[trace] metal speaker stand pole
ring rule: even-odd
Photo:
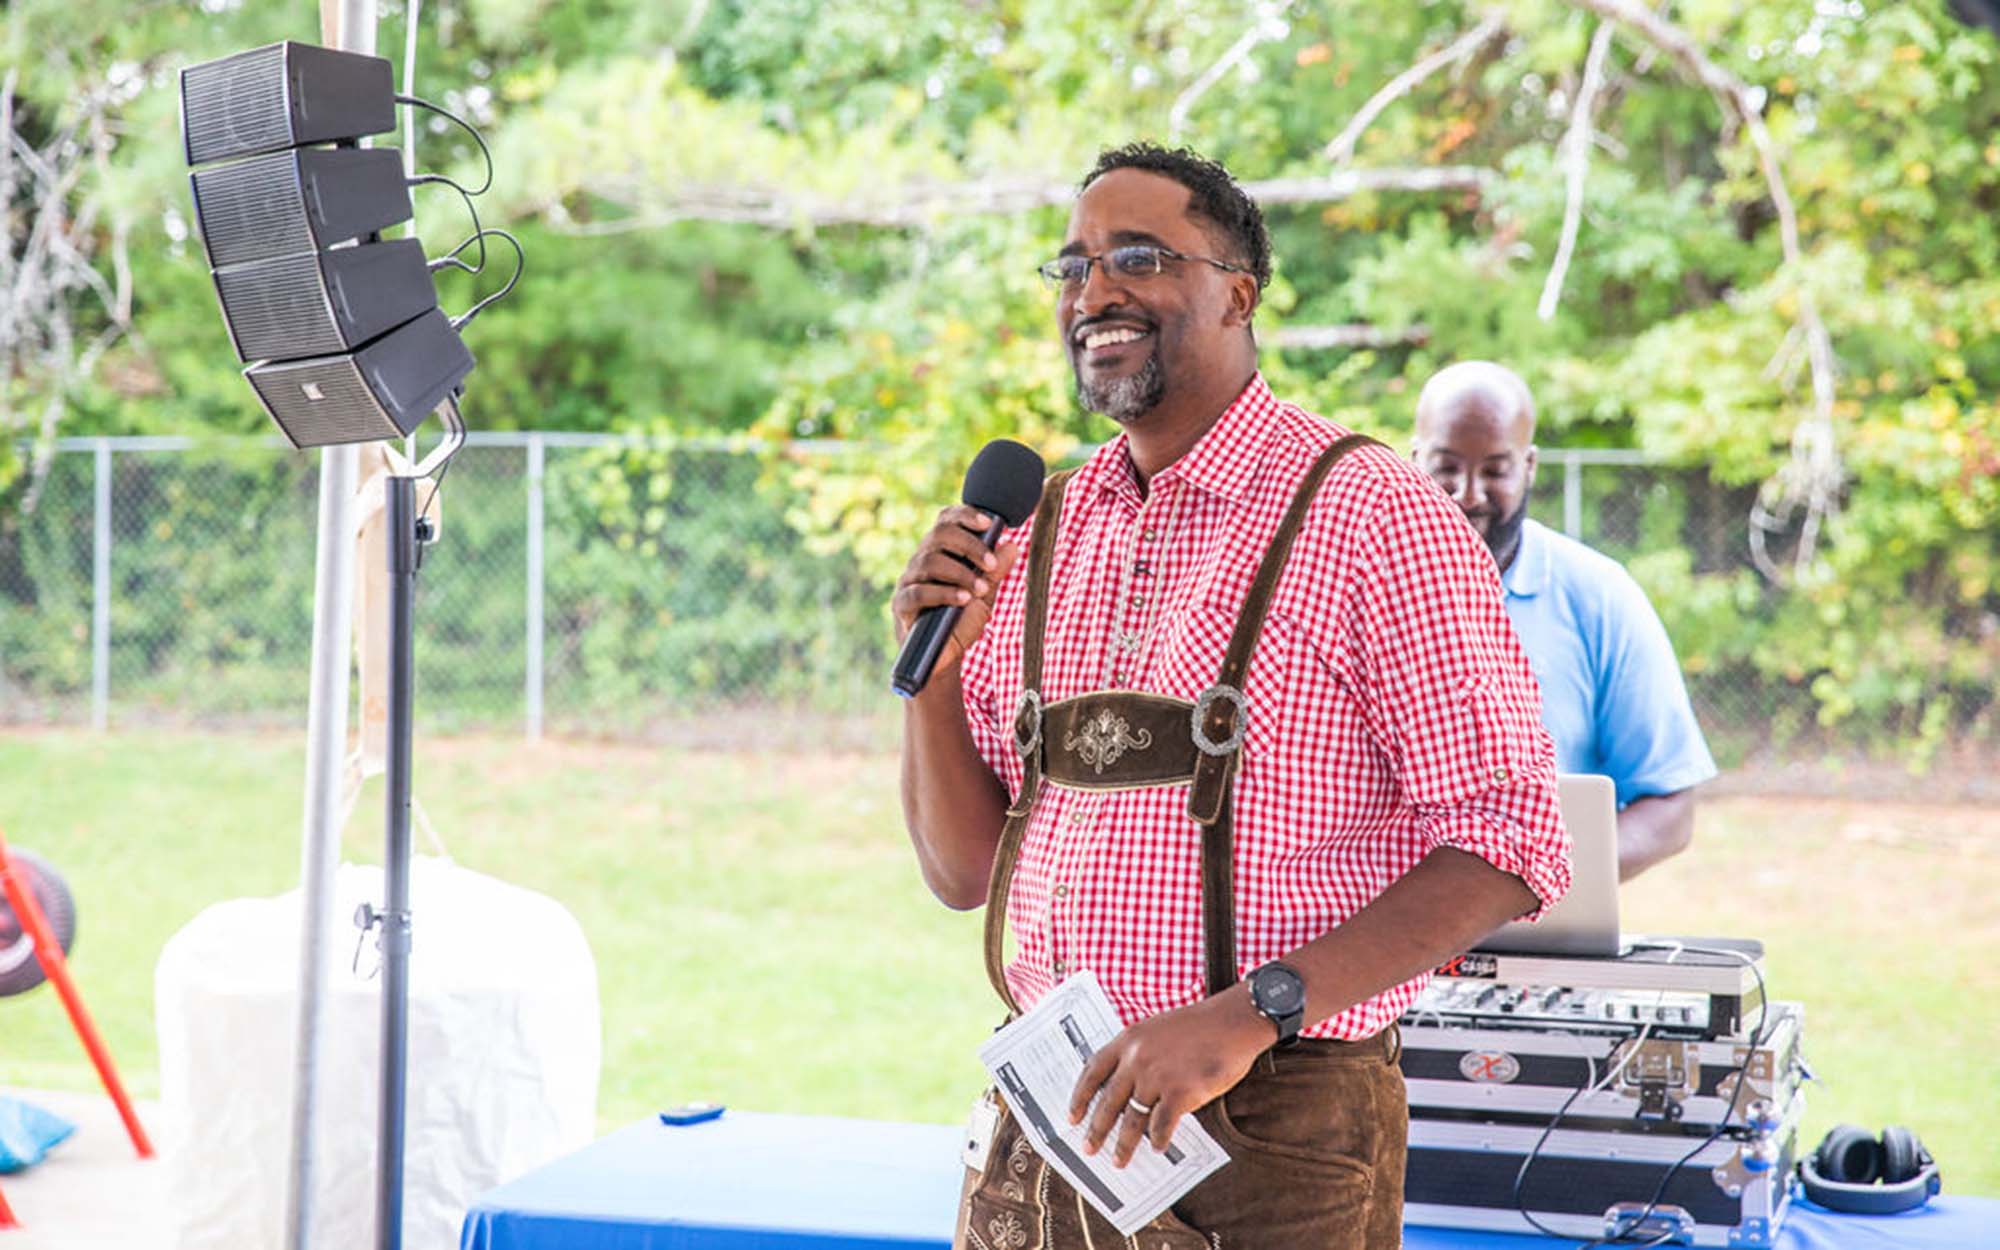
[[[411,775],[413,724],[413,602],[421,545],[428,535],[421,532],[415,504],[415,478],[394,475],[385,480],[388,536],[390,636],[389,737],[386,764],[386,801],[385,906],[374,918],[382,924],[380,940],[383,974],[380,1099],[376,1217],[377,1250],[401,1250],[403,1235],[405,1112],[407,1075],[408,965],[411,941],[410,876],[411,840]]]

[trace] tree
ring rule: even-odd
[[[883,578],[984,438],[1011,432],[1060,455],[1109,433],[1077,412],[1031,268],[1058,244],[1070,187],[1100,147],[1135,137],[1179,138],[1223,160],[1265,198],[1280,265],[1260,320],[1265,370],[1285,393],[1343,422],[1396,438],[1422,379],[1447,360],[1482,355],[1515,364],[1536,388],[1551,443],[1642,448],[1742,503],[1737,540],[1652,554],[1639,564],[1699,681],[1810,691],[1821,717],[1925,742],[1996,729],[1991,690],[2000,667],[1999,350],[1988,331],[2000,306],[2000,86],[1993,35],[1955,19],[1944,0],[1828,5],[1815,0],[1583,0],[1078,3],[1074,0],[902,0],[865,6],[792,1],[474,0],[429,11],[418,83],[489,130],[502,174],[487,212],[521,231],[538,263],[521,295],[473,327],[483,370],[471,408],[478,424],[745,431],[880,444],[882,455],[779,467],[810,489],[795,524]],[[64,426],[78,431],[261,427],[219,344],[177,330],[215,318],[207,281],[186,241],[185,190],[167,145],[122,142],[78,183],[128,207],[132,334],[104,347],[95,377],[68,384]],[[312,37],[302,17],[267,8],[116,10],[103,0],[28,0],[11,11],[5,61],[43,135],[116,66],[136,66],[148,89],[106,114],[111,136],[166,133],[174,65],[283,35]],[[425,164],[470,162],[465,145],[442,131],[423,137]],[[422,203],[427,241],[459,229],[449,201]],[[447,306],[467,305],[490,276],[446,279]],[[48,382],[27,377],[16,406],[47,400]],[[115,291],[109,248],[92,266]]]

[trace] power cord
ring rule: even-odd
[[[461,329],[492,304],[510,294],[518,283],[525,267],[525,254],[518,240],[507,231],[496,228],[485,228],[480,231],[481,236],[495,236],[505,241],[516,250],[517,267],[505,285],[498,291],[481,300],[465,313],[451,321],[453,329]]]
[[[1686,1165],[1723,1135],[1747,1087],[1747,1069],[1756,1052],[1765,1044],[1771,1021],[1770,1005],[1763,975],[1755,960],[1740,951],[1675,943],[1638,945],[1631,949],[1667,950],[1669,964],[1685,952],[1735,959],[1750,969],[1758,985],[1759,1019],[1736,1068],[1731,1099],[1708,1136],[1667,1167],[1642,1210],[1623,1219],[1623,1227],[1604,1236],[1579,1243],[1575,1250],[1598,1250],[1602,1247],[1658,1247],[1676,1238],[1677,1231],[1668,1227],[1648,1240],[1634,1240],[1633,1234],[1655,1214],[1668,1186]],[[1541,1222],[1527,1208],[1524,1196],[1524,1181],[1549,1139],[1580,1096],[1605,1088],[1642,1048],[1654,1021],[1650,1020],[1636,1034],[1624,1060],[1598,1082],[1579,1085],[1561,1105],[1526,1156],[1516,1174],[1510,1193],[1517,1211],[1535,1230],[1553,1238],[1565,1236]]]
[[[429,261],[428,266],[432,271],[447,267],[454,267],[475,275],[483,270],[486,257],[484,234],[473,197],[463,186],[448,176],[437,174],[421,174],[408,179],[408,185],[444,185],[456,190],[462,198],[472,223],[473,233],[464,241],[440,257]],[[464,249],[476,243],[480,244],[480,254],[477,265],[469,265],[459,258]]]
[[[480,149],[486,166],[486,180],[478,189],[470,191],[471,195],[483,194],[493,186],[494,168],[490,150],[480,132],[468,122],[454,113],[440,106],[416,96],[399,93],[393,97],[397,103],[425,109],[453,122],[470,134]]]

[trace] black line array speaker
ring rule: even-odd
[[[221,267],[211,272],[239,358],[246,362],[322,355],[350,350],[437,305],[439,298],[420,243],[414,239],[400,239],[290,255]]]
[[[263,362],[246,369],[246,375],[269,413],[288,439],[298,448],[406,437],[460,384],[474,366],[474,358],[442,312],[434,308],[353,352],[312,358]]]
[[[186,157],[190,166],[318,143],[350,140],[394,130],[396,118],[392,69],[388,59],[285,41],[183,69],[181,77],[182,115]]]
[[[390,62],[381,58],[286,41],[187,68],[181,74],[184,145],[191,173],[196,222],[232,342],[258,399],[294,446],[302,448],[406,436],[458,387],[475,363],[452,323],[438,308],[438,294],[421,244],[414,238],[381,241],[379,232],[413,218],[409,186],[398,149],[358,147],[362,138],[395,128],[396,106]]]
[[[191,176],[197,224],[212,267],[222,266],[318,250],[409,221],[414,214],[398,149],[309,148],[276,153],[196,172]]]

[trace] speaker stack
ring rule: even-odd
[[[416,238],[381,240],[380,232],[410,220],[414,213],[398,149],[359,147],[362,138],[394,130],[397,106],[390,62],[382,58],[286,41],[187,68],[181,74],[182,123],[197,225],[231,339],[258,400],[296,448],[406,437],[459,386],[475,364],[452,321],[441,311],[430,265]]]

